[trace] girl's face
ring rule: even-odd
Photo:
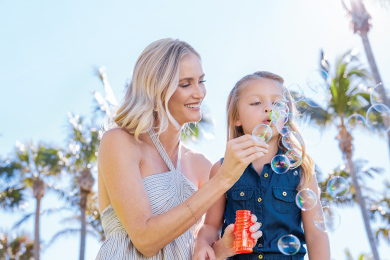
[[[274,81],[266,78],[262,78],[260,79],[250,80],[246,85],[243,90],[240,98],[238,102],[238,119],[235,124],[237,126],[242,126],[243,130],[245,134],[252,134],[253,129],[259,124],[263,124],[270,125],[271,129],[272,129],[273,137],[278,136],[278,132],[275,125],[272,123],[270,124],[271,120],[269,119],[269,115],[271,111],[274,102],[283,99],[283,93],[281,88],[274,83]]]
[[[205,96],[206,92],[203,69],[199,57],[194,54],[186,55],[180,62],[179,71],[179,84],[176,90],[168,102],[168,107],[170,112],[175,119],[181,126],[190,122],[196,122],[201,120],[201,108],[200,110],[201,103]]]

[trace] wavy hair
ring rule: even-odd
[[[167,129],[170,122],[178,128],[180,127],[176,120],[172,116],[168,108],[168,102],[178,86],[179,78],[179,68],[181,59],[187,55],[194,54],[200,58],[200,56],[196,50],[187,43],[183,41],[168,38],[155,41],[148,46],[141,54],[136,63],[133,73],[133,77],[127,89],[124,99],[119,107],[113,120],[117,126],[133,134],[138,141],[139,134],[147,132],[157,123],[158,125],[158,135]]]
[[[242,126],[236,126],[235,123],[238,119],[239,116],[238,111],[238,103],[245,88],[249,81],[264,78],[272,80],[276,85],[282,89],[283,93],[286,89],[283,84],[284,80],[281,76],[267,71],[259,71],[248,75],[239,80],[231,91],[228,98],[227,105],[227,141],[238,137],[244,135]],[[304,142],[294,121],[295,120],[290,120],[289,125],[290,129],[298,134],[303,143],[300,145],[293,140],[291,140],[294,146],[301,154],[302,158],[301,168],[302,172],[300,183],[297,188],[299,190],[305,187],[310,183],[314,170],[314,163],[311,157],[306,152]],[[293,102],[287,102],[291,114],[299,116],[299,114]],[[278,137],[278,147],[286,153],[288,149],[283,146],[281,133]],[[289,92],[287,92],[288,101],[292,100]]]

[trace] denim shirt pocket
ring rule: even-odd
[[[273,204],[276,211],[283,214],[290,213],[288,212],[292,213],[292,211],[299,209],[296,205],[295,200],[297,192],[296,190],[291,187],[273,187]]]
[[[253,211],[254,206],[254,202],[252,198],[254,192],[253,188],[235,188],[232,192],[233,208],[235,211],[240,210],[249,210]]]

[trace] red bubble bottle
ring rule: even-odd
[[[234,249],[236,253],[251,253],[253,252],[254,240],[251,236],[251,232],[249,230],[252,224],[251,221],[251,211],[247,210],[237,210],[236,213],[236,221],[234,225],[234,232],[235,236],[234,245]]]

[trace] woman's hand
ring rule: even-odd
[[[223,237],[214,244],[213,247],[215,254],[216,258],[213,259],[224,259],[228,257],[232,256],[236,254],[234,250],[234,242],[235,238],[234,231],[234,224],[230,224],[230,225],[226,227]],[[253,213],[251,219],[251,220],[253,224],[250,228],[250,232],[252,232],[251,236],[254,240],[254,247],[257,243],[257,241],[262,235],[262,231],[259,231],[260,225],[261,224],[257,222],[257,218]],[[200,260],[206,259],[208,258],[197,258]]]
[[[223,163],[220,168],[221,172],[226,179],[234,183],[239,179],[247,166],[253,161],[263,156],[268,153],[268,149],[269,145],[265,143],[265,142],[255,138],[251,135],[248,134],[234,139],[229,141],[226,146],[226,150]]]

